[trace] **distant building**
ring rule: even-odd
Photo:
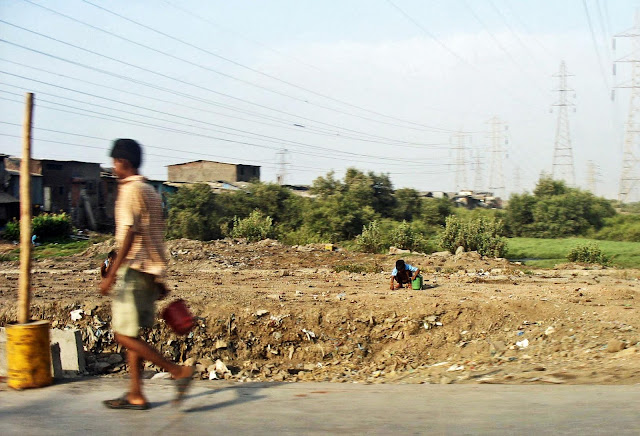
[[[42,202],[38,203],[38,199],[34,198],[33,204],[42,204],[42,211],[54,213],[63,212],[70,214],[74,226],[83,227],[97,228],[97,220],[96,213],[99,209],[100,199],[100,164],[75,161],[64,161],[41,159],[31,159],[31,173],[41,175]],[[21,158],[12,157],[5,160],[7,170],[17,172],[19,176]],[[33,191],[38,192],[39,188],[35,185]]]
[[[203,160],[188,162],[168,166],[168,182],[175,182],[197,183],[202,182],[228,182],[232,183],[241,182],[251,182],[260,181],[260,166],[224,163]]]

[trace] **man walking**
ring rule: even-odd
[[[118,409],[146,410],[150,407],[142,391],[142,362],[147,360],[169,372],[175,380],[178,391],[176,402],[182,399],[192,379],[194,371],[192,367],[181,366],[166,360],[153,348],[140,338],[140,328],[153,326],[155,314],[155,301],[160,297],[161,279],[166,270],[167,260],[164,242],[164,221],[160,197],[138,172],[142,159],[142,151],[140,145],[132,139],[117,139],[113,144],[110,155],[113,159],[114,172],[119,182],[115,211],[117,255],[100,284],[101,295],[107,295],[113,286],[112,323],[116,342],[126,349],[130,375],[130,390],[120,398],[103,401],[106,407]]]

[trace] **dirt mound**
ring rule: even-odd
[[[188,337],[176,337],[160,320],[147,337],[162,353],[179,361],[195,362],[202,377],[209,377],[218,359],[231,370],[225,377],[241,380],[324,380],[340,382],[477,383],[636,383],[640,381],[638,294],[640,272],[631,270],[554,270],[526,271],[503,259],[484,259],[476,253],[417,255],[403,255],[407,261],[423,270],[425,290],[389,290],[389,272],[398,257],[326,250],[324,245],[292,247],[268,240],[256,243],[230,239],[210,242],[179,240],[167,242],[171,258],[167,279],[172,298],[185,298],[198,318],[197,326]],[[79,328],[82,332],[90,370],[94,373],[120,373],[126,368],[110,331],[110,299],[97,295],[99,256],[110,250],[110,240],[71,258],[35,262],[33,276],[34,318],[50,319],[56,328]],[[0,262],[0,324],[15,318],[14,304],[17,286],[16,266]],[[82,319],[73,322],[70,312],[82,308]]]

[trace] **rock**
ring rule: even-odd
[[[152,380],[156,380],[171,379],[171,374],[167,372],[161,372],[157,373],[151,377]]]
[[[107,362],[97,362],[94,366],[94,371],[97,373],[103,373],[108,368],[112,365]]]
[[[388,254],[390,255],[403,254],[408,254],[412,252],[410,250],[400,249],[396,247],[390,246]]]
[[[494,341],[490,343],[490,350],[491,354],[501,353],[505,351],[507,349],[506,344],[502,341]]]
[[[278,331],[275,332],[274,331],[272,335],[275,340],[280,340],[282,337],[282,333]]]
[[[316,367],[316,365],[312,363],[306,363],[308,364],[304,364],[303,369],[306,371],[313,371]]]
[[[121,355],[116,353],[117,354],[112,354],[108,357],[107,361],[108,363],[113,365],[116,364],[123,362],[124,359],[123,358]]]
[[[442,251],[438,252],[435,252],[431,254],[431,256],[436,257],[450,257],[453,255],[448,251]]]
[[[228,347],[228,346],[227,342],[221,339],[217,339],[215,344],[215,348],[218,349],[224,349]]]
[[[552,326],[550,326],[545,330],[544,335],[547,336],[548,336],[552,334],[556,331],[554,327]]]
[[[625,347],[625,343],[615,338],[610,340],[607,344],[607,352],[611,353],[615,353],[620,351],[624,349]]]
[[[194,357],[190,357],[184,361],[184,365],[187,366],[192,366],[196,363],[196,359]]]
[[[257,311],[255,315],[256,317],[260,317],[269,314],[269,311],[265,309],[261,309]]]
[[[465,251],[464,247],[460,246],[458,246],[455,252],[455,255],[459,255],[465,252]]]

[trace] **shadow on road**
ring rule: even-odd
[[[185,413],[190,413],[205,412],[253,401],[264,399],[266,395],[258,395],[258,391],[265,388],[278,386],[282,383],[255,383],[250,386],[230,386],[220,389],[213,389],[209,391],[196,394],[187,397],[184,401],[189,401],[199,397],[207,396],[226,391],[234,391],[236,394],[236,398],[218,403],[214,403],[206,405],[202,405],[190,408],[184,410]]]

